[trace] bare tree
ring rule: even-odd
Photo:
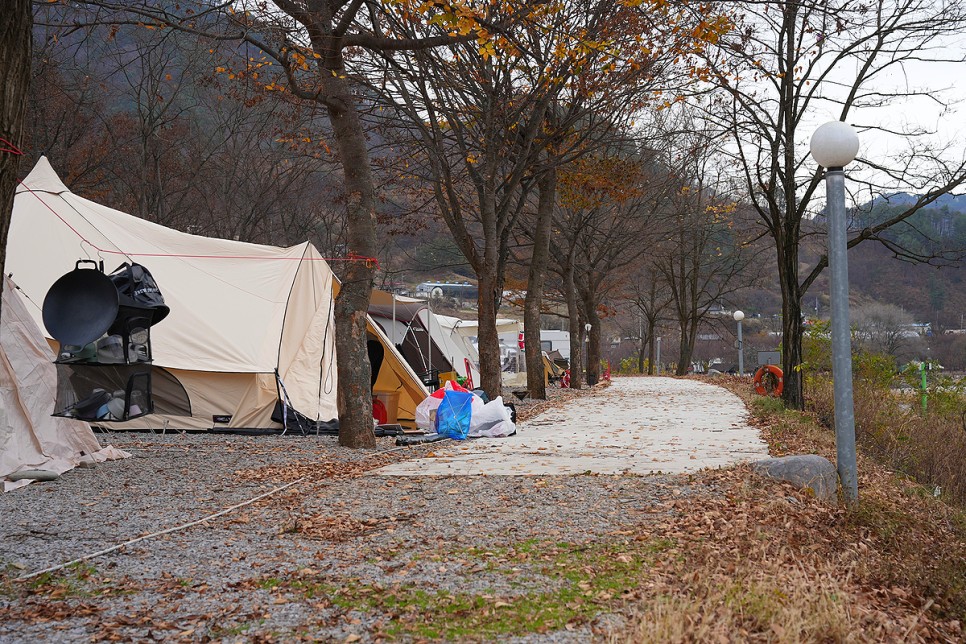
[[[673,312],[680,331],[677,375],[685,375],[690,364],[699,328],[707,318],[712,306],[746,285],[748,277],[746,271],[750,263],[749,254],[733,233],[734,227],[729,225],[738,205],[715,196],[699,183],[693,187],[684,185],[677,203],[673,229],[665,243],[655,249],[656,263],[671,294]]]
[[[500,32],[504,39],[496,55],[465,45],[386,59],[395,79],[382,87],[413,125],[412,139],[427,160],[420,178],[434,185],[437,208],[480,281],[481,371],[486,391],[499,388],[497,337],[493,325],[501,294],[510,243],[532,190],[538,192],[535,216],[531,217],[533,233],[525,304],[528,378],[533,396],[544,397],[539,337],[539,318],[551,227],[550,218],[556,197],[554,173],[567,162],[594,149],[652,98],[653,78],[664,78],[678,56],[699,37],[674,17],[679,13],[659,2],[645,11],[626,4],[599,0],[582,0],[534,10],[533,20],[517,22],[514,29]]]
[[[423,52],[409,59],[391,59],[398,82],[393,89],[398,109],[413,126],[408,144],[419,151],[420,166],[411,168],[414,175],[432,187],[435,207],[447,225],[459,249],[478,277],[478,305],[481,378],[483,389],[495,397],[502,388],[496,318],[502,295],[509,237],[529,193],[528,170],[533,159],[534,144],[549,101],[515,91],[512,65],[502,58],[487,56],[472,48],[452,48],[444,52]]]
[[[346,253],[348,257],[335,303],[336,339],[338,346],[338,399],[340,422],[339,444],[355,447],[374,447],[369,361],[366,346],[366,314],[377,264],[376,216],[377,198],[365,127],[360,117],[360,96],[350,68],[358,59],[355,52],[416,51],[463,41],[486,41],[488,33],[480,27],[487,17],[467,6],[454,14],[451,6],[426,3],[414,8],[407,3],[371,3],[335,0],[275,0],[271,3],[243,0],[227,0],[214,4],[185,2],[173,5],[159,1],[116,2],[109,0],[87,0],[93,14],[86,24],[126,24],[186,31],[217,40],[249,43],[259,49],[277,70],[263,86],[267,90],[288,92],[297,99],[322,106],[328,115],[336,154],[343,173],[346,219]],[[399,16],[421,25],[421,33],[412,36],[391,31]],[[260,63],[237,70],[249,74],[262,67]]]
[[[675,190],[667,201],[664,223],[665,238],[649,253],[669,292],[672,310],[680,332],[677,375],[684,375],[690,365],[699,329],[707,318],[712,306],[726,300],[730,295],[754,282],[753,249],[748,242],[746,215],[736,197],[729,193],[729,185],[720,160],[720,142],[706,122],[686,112],[673,118],[660,119],[660,130],[666,133],[662,141],[663,160],[673,171]]]
[[[852,316],[853,325],[855,329],[854,336],[858,345],[871,351],[886,354],[899,359],[909,358],[913,349],[922,346],[922,340],[913,325],[914,320],[911,314],[896,305],[877,302],[855,307]]]
[[[641,258],[640,263],[630,269],[630,274],[618,297],[625,302],[629,317],[622,328],[637,332],[638,343],[638,371],[643,374],[645,355],[647,359],[647,373],[653,376],[655,367],[655,343],[657,326],[664,320],[673,301],[671,291],[651,257],[646,256]]]
[[[587,340],[587,382],[594,385],[599,377],[601,328],[601,307],[611,294],[619,291],[627,274],[624,268],[635,264],[650,251],[654,240],[659,238],[660,222],[664,213],[662,206],[670,186],[665,168],[656,163],[648,151],[641,152],[630,146],[630,150],[614,147],[580,159],[562,169],[562,195],[554,216],[555,235],[551,241],[553,270],[560,275],[571,324],[571,387],[582,387],[581,360],[586,324],[591,325]]]
[[[731,135],[732,146],[721,149],[731,155],[763,227],[774,245],[782,294],[784,402],[791,407],[802,408],[802,297],[828,263],[824,256],[814,266],[801,268],[800,245],[817,210],[813,205],[823,172],[810,162],[803,145],[810,134],[809,119],[824,112],[836,119],[854,121],[861,131],[879,131],[885,136],[900,135],[908,150],[889,160],[859,159],[860,165],[872,170],[865,188],[869,195],[909,188],[921,195],[913,205],[885,221],[853,233],[849,247],[870,239],[889,244],[882,232],[966,181],[964,161],[928,144],[927,132],[913,127],[901,132],[889,132],[867,108],[880,108],[918,97],[940,102],[940,95],[914,86],[912,81],[891,92],[880,84],[892,71],[909,79],[911,62],[950,60],[943,47],[946,40],[962,34],[966,21],[961,1],[875,0],[865,1],[765,0],[732,2],[725,6],[733,11],[734,27],[705,52],[695,72],[715,89],[694,101],[719,128]],[[929,257],[907,256],[915,261],[930,261]],[[850,165],[850,175],[855,179],[861,174]]]
[[[46,25],[69,22],[85,13],[70,6],[45,4],[38,10],[32,88],[30,93],[27,159],[34,160],[43,153],[49,156],[73,191],[164,225],[197,234],[284,246],[310,239],[328,254],[340,243],[341,213],[325,204],[337,203],[341,195],[336,168],[326,145],[327,124],[317,104],[304,105],[281,92],[265,92],[255,72],[230,78],[216,70],[247,66],[255,47],[215,41],[189,33],[167,30],[122,30],[106,25],[81,34]]]
[[[532,243],[528,266],[527,292],[524,305],[528,386],[531,398],[542,399],[546,397],[540,341],[540,323],[545,279],[550,263],[551,236],[559,169],[584,156],[619,144],[636,113],[650,101],[681,81],[677,60],[685,52],[702,47],[705,38],[711,38],[714,30],[698,31],[680,14],[674,16],[669,6],[649,5],[646,11],[632,5],[591,0],[585,8],[575,3],[576,15],[560,14],[555,38],[547,38],[545,29],[525,48],[531,53],[529,85],[537,85],[536,79],[552,70],[552,76],[563,81],[550,109],[545,130],[552,135],[538,139],[541,163],[534,169],[539,197],[536,212],[526,232]],[[556,67],[533,52],[542,52],[545,57],[559,56],[561,43],[575,52],[587,52],[572,57],[572,63]],[[588,350],[595,355],[593,373],[595,380],[600,351],[600,328],[594,334]],[[585,324],[571,327],[573,349]],[[607,42],[609,47],[585,46],[589,43]],[[597,317],[596,311],[583,315],[587,320]],[[585,298],[585,302],[599,299],[595,294]],[[578,388],[582,381],[578,372],[575,384]],[[587,279],[588,287],[593,288],[594,279]],[[566,283],[577,287],[572,279]],[[567,300],[574,305],[574,296]]]

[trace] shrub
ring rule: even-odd
[[[646,373],[648,368],[649,363],[647,359],[644,360],[644,368],[642,372],[638,368],[638,356],[630,356],[621,360],[619,368],[619,373],[623,375],[629,375],[633,374]]]
[[[966,505],[966,393],[963,382],[941,374],[936,370],[931,371],[927,391],[928,402],[925,411],[921,403],[920,373],[918,368],[897,374],[892,356],[859,351],[853,355],[853,394],[856,440],[863,450],[893,469],[908,475],[932,489],[938,489],[944,497],[960,505]],[[830,373],[813,368],[824,363],[825,338],[814,338],[810,339],[809,361],[804,369],[808,403],[822,424],[834,428],[834,402],[833,385]]]

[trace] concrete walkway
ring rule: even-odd
[[[433,457],[399,463],[374,471],[378,475],[420,476],[427,475],[570,475],[582,473],[619,474],[679,473],[768,457],[767,447],[756,429],[748,425],[745,407],[739,398],[723,388],[697,381],[659,377],[616,378],[610,387],[592,395],[575,399],[519,425],[517,436],[497,439],[478,439],[440,444]]]

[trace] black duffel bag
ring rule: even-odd
[[[117,290],[121,307],[129,307],[139,309],[149,309],[153,312],[150,317],[152,325],[161,321],[170,311],[158,286],[156,281],[148,269],[139,264],[125,262],[116,269],[108,276]]]

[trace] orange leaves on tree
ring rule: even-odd
[[[727,33],[734,27],[734,23],[728,16],[722,15],[718,15],[705,20],[700,21],[692,30],[692,35],[695,40],[702,41],[712,44],[717,43],[721,36]]]
[[[225,66],[217,66],[214,70],[216,74],[225,74],[229,80],[258,80],[260,73],[258,70],[269,67],[274,64],[263,55],[260,59],[250,58],[246,61],[244,67],[240,69],[231,69]],[[275,82],[269,82],[262,87],[267,91],[284,91],[284,87],[276,84]],[[171,80],[170,74],[166,80]]]
[[[567,207],[578,209],[589,209],[597,207],[607,202],[620,202],[641,196],[644,174],[644,170],[639,164],[632,160],[610,157],[585,156],[569,164],[559,172],[558,186],[561,204]]]
[[[319,149],[324,150],[325,154],[332,154],[332,151],[326,142],[317,138],[313,138],[312,134],[305,132],[284,132],[275,138],[276,143],[286,144],[289,150],[294,151],[299,151],[310,154],[316,158],[320,157]]]

